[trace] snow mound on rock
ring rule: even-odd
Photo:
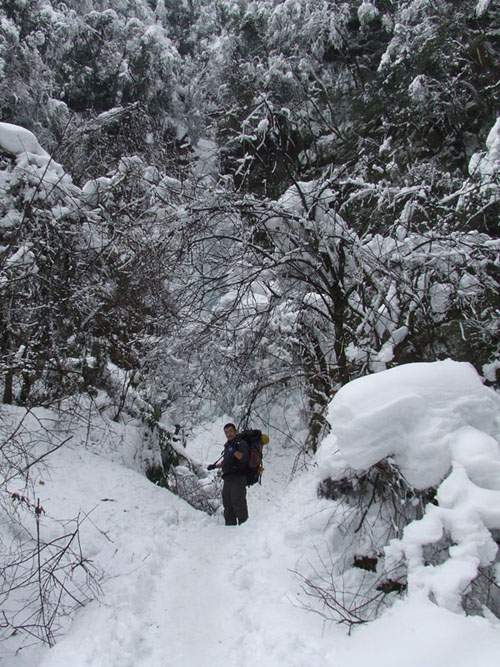
[[[408,600],[429,599],[441,607],[455,613],[462,613],[466,603],[477,609],[482,605],[484,614],[500,617],[500,597],[497,593],[499,569],[497,532],[500,528],[500,395],[483,385],[479,376],[470,364],[447,360],[431,363],[409,364],[353,381],[341,389],[330,404],[328,416],[333,431],[322,444],[318,454],[319,471],[322,478],[340,479],[348,466],[357,471],[365,471],[384,459],[397,467],[410,486],[417,490],[435,487],[435,494],[427,503],[421,516],[416,515],[388,544],[377,546],[379,552],[385,552],[385,571],[392,572],[405,564]],[[486,572],[486,594],[476,587],[470,600],[465,600],[480,572]]]
[[[491,389],[485,387],[471,364],[447,360],[430,363],[417,363],[405,365],[355,380],[342,388],[330,404],[328,418],[333,430],[323,443],[318,454],[318,460],[323,478],[335,475],[332,453],[338,449],[346,463],[355,470],[365,470],[386,457],[392,457],[410,485],[419,490],[435,486],[450,472],[453,460],[469,461],[475,475],[494,477],[500,476],[496,466],[500,466],[499,442],[500,438],[500,397]]]

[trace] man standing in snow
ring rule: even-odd
[[[224,510],[225,525],[240,525],[248,519],[248,513],[246,495],[246,469],[249,457],[248,445],[238,433],[236,427],[233,423],[229,423],[224,426],[224,432],[227,439],[224,448],[222,463],[208,465],[208,469],[221,468],[223,480],[222,498]]]

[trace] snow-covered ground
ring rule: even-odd
[[[424,586],[397,602],[378,620],[352,629],[334,624],[307,609],[314,604],[302,589],[299,574],[318,567],[322,553],[340,548],[332,540],[335,502],[317,496],[320,467],[314,466],[290,479],[295,452],[275,440],[268,447],[263,485],[249,489],[250,520],[241,527],[224,527],[221,514],[209,517],[168,492],[151,484],[138,472],[124,466],[106,444],[90,451],[73,441],[52,454],[50,467],[40,472],[37,489],[48,522],[50,515],[72,518],[82,511],[90,514],[81,527],[82,546],[87,556],[104,572],[101,598],[79,610],[53,648],[28,648],[9,656],[0,645],[0,664],[7,667],[257,667],[497,667],[500,650],[500,622],[492,618],[468,617],[432,603]],[[223,419],[187,443],[190,453],[205,464],[217,458],[221,448]],[[448,377],[465,381],[451,393],[465,392],[473,402],[482,393],[469,367],[448,366]],[[376,402],[371,404],[371,414],[385,423],[384,437],[391,438],[390,411],[380,412],[384,398],[380,391]],[[388,397],[391,371],[372,376],[370,391],[384,388]],[[338,397],[352,408],[362,397],[363,384]],[[433,414],[452,415],[441,390],[441,402]],[[408,383],[413,372],[413,390],[423,375],[409,369],[403,379]],[[357,413],[368,424],[370,411],[358,402]],[[407,390],[400,410],[410,405]],[[136,437],[134,427],[130,427],[132,441]],[[493,407],[497,397],[489,393]]]

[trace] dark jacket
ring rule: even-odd
[[[240,435],[236,435],[233,439],[227,441],[224,447],[222,466],[222,477],[225,478],[231,475],[242,475],[246,474],[246,470],[249,458],[249,453],[247,444]],[[235,451],[241,452],[243,456],[240,460],[233,456]]]

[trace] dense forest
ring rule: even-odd
[[[56,525],[40,503],[41,490],[65,514],[69,496],[95,498],[101,521],[113,531],[117,516],[123,529],[120,551],[133,561],[136,546],[153,569],[176,580],[168,548],[153,541],[171,496],[143,478],[168,488],[211,516],[217,512],[220,486],[185,443],[200,444],[199,424],[217,441],[226,416],[242,427],[257,425],[273,434],[294,467],[320,474],[310,495],[299,489],[280,508],[290,525],[328,505],[329,521],[287,537],[320,565],[303,579],[304,590],[328,609],[323,618],[353,626],[373,619],[401,593],[411,589],[414,570],[443,586],[435,599],[450,592],[434,573],[463,559],[468,573],[456,568],[452,610],[500,618],[499,514],[498,392],[500,372],[500,4],[492,0],[11,0],[0,3],[0,598],[0,638],[17,643],[17,633],[53,645],[59,617],[99,596],[99,575],[92,569],[104,550],[96,547],[88,559],[79,541],[80,527],[92,510]],[[206,514],[191,512],[189,520],[197,524],[180,550],[187,573],[215,534]],[[116,502],[104,489],[109,476],[131,507],[108,516],[100,503]],[[260,563],[271,554],[284,527],[260,513],[268,538]],[[55,451],[59,457],[60,483],[50,486],[39,469]],[[102,450],[125,470],[139,472],[140,485],[91,455]],[[223,540],[207,563],[230,562]],[[415,543],[403,533],[410,524],[424,527]],[[226,599],[249,597],[245,579]],[[343,446],[352,459],[342,470],[335,457]],[[279,492],[281,500],[291,483],[278,469]],[[365,462],[364,453],[376,441],[382,454]],[[176,541],[178,499],[168,534]],[[117,601],[128,590],[117,578]],[[137,488],[148,500],[138,511]],[[322,535],[322,554],[310,535]],[[473,498],[466,509],[455,499]],[[78,467],[71,457],[81,447]]]
[[[66,398],[103,393],[113,401],[115,420],[124,409],[142,419],[166,447],[175,432],[190,428],[202,415],[233,414],[243,424],[256,417],[269,419],[266,405],[284,405],[290,396],[301,397],[302,415],[309,432],[305,446],[314,451],[325,429],[324,411],[334,393],[353,378],[407,362],[448,358],[470,361],[491,385],[498,381],[499,355],[499,128],[500,6],[488,0],[331,0],[74,0],[11,0],[0,7],[0,120],[32,131],[52,160],[0,151],[0,282],[2,402],[26,406],[51,406]],[[160,416],[173,430],[157,429]]]

